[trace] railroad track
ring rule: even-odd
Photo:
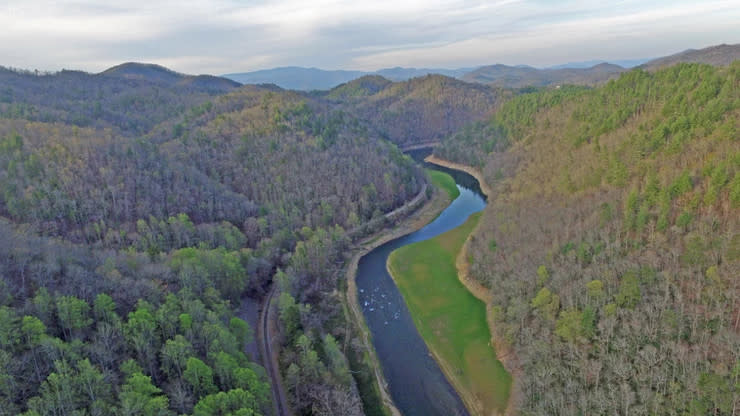
[[[274,409],[276,416],[291,416],[290,408],[288,404],[282,382],[276,357],[273,352],[272,345],[272,337],[270,325],[271,320],[270,317],[272,310],[272,301],[277,290],[277,287],[274,283],[264,301],[262,309],[260,314],[259,323],[261,335],[260,346],[264,361],[265,368],[270,378]]]

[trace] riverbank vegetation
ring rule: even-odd
[[[482,414],[489,414],[493,411],[502,413],[507,407],[511,377],[496,358],[496,353],[491,344],[491,336],[486,319],[486,305],[468,291],[458,278],[456,260],[465,241],[480,220],[480,214],[473,214],[463,225],[434,238],[402,247],[392,252],[388,259],[388,268],[404,298],[418,330],[448,377],[461,395],[467,406]]]
[[[738,141],[740,113],[740,61],[723,68],[684,63],[653,73],[635,69],[597,89],[559,89],[523,94],[505,104],[489,122],[471,127],[449,138],[436,153],[444,158],[481,167],[494,192],[470,247],[471,275],[492,292],[496,336],[514,352],[521,377],[518,381],[521,414],[736,414],[740,406],[737,381],[740,373],[738,325],[739,286],[740,152]]]

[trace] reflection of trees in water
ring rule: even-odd
[[[471,190],[482,197],[484,200],[488,200],[481,190],[479,182],[473,176],[461,171],[447,168],[433,164],[428,163],[423,160],[432,153],[433,149],[431,146],[427,148],[417,149],[406,152],[412,158],[426,168],[437,170],[448,174],[453,177],[457,184]]]

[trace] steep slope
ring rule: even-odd
[[[243,295],[261,295],[270,282],[278,285],[285,375],[301,381],[289,386],[294,408],[300,412],[318,408],[326,414],[360,414],[363,408],[340,343],[351,344],[335,294],[349,228],[358,234],[382,223],[382,215],[417,195],[425,181],[423,173],[393,145],[370,134],[348,115],[334,111],[324,103],[294,92],[249,86],[221,96],[193,92],[193,88],[160,84],[174,82],[170,72],[154,67],[141,76],[163,78],[157,82],[118,75],[93,76],[75,71],[43,76],[7,70],[5,87],[12,89],[10,109],[24,103],[57,111],[48,122],[32,121],[34,116],[9,112],[0,117],[0,373],[0,380],[14,380],[13,384],[0,383],[0,414],[18,414],[27,410],[42,414],[73,412],[108,415],[113,407],[132,414],[142,402],[158,414],[215,414],[226,399],[233,408],[265,414],[269,405],[261,369],[242,353],[250,329],[232,313]],[[137,101],[164,95],[167,111],[152,116],[152,107],[129,102],[117,115],[125,125],[112,129],[109,119],[92,115],[88,123],[72,123],[75,107],[101,91],[120,92],[130,86]],[[90,398],[90,379],[106,387]],[[53,394],[62,384],[66,387],[63,401]],[[21,331],[33,331],[32,338],[16,338]]]
[[[653,71],[680,63],[702,63],[717,66],[729,66],[732,62],[740,59],[740,44],[729,45],[725,44],[721,44],[697,50],[690,49],[676,54],[652,60],[640,66],[642,68]]]
[[[521,411],[526,414],[601,414],[614,412],[636,414],[733,414],[737,412],[740,286],[737,277],[740,273],[740,146],[738,139],[740,112],[740,61],[724,68],[685,63],[653,73],[635,69],[599,88],[591,90],[555,90],[521,96],[504,105],[485,133],[501,146],[479,160],[494,193],[469,250],[471,275],[492,290],[497,337],[510,351],[518,385]],[[439,154],[469,164],[471,153],[454,150],[462,144],[451,143],[439,149]],[[462,147],[488,141],[473,139]]]
[[[615,64],[601,63],[588,68],[537,69],[525,66],[508,66],[499,64],[490,66],[484,66],[464,75],[462,79],[469,82],[475,82],[509,88],[519,88],[529,86],[546,86],[563,84],[586,85],[594,85],[601,84],[615,77],[626,70]]]
[[[468,83],[440,75],[429,75],[402,82],[390,83],[379,77],[364,77],[333,89],[323,95],[328,102],[362,120],[368,128],[400,146],[404,146],[439,140],[470,122],[483,119],[491,113],[505,92],[482,85]]]

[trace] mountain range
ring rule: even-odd
[[[225,74],[223,77],[245,84],[274,84],[286,89],[305,90],[327,90],[346,82],[368,75],[378,75],[393,81],[401,81],[430,74],[439,74],[471,82],[475,82],[510,88],[518,88],[526,86],[545,86],[565,84],[596,85],[603,83],[636,66],[651,70],[682,62],[704,63],[721,66],[727,65],[740,57],[740,44],[730,45],[723,44],[696,50],[691,49],[669,56],[651,59],[616,60],[611,62],[595,61],[573,62],[546,68],[539,68],[523,65],[514,66],[499,64],[468,68],[449,69],[429,68],[408,68],[398,67],[382,69],[377,71],[329,70],[291,66],[249,72]]]

